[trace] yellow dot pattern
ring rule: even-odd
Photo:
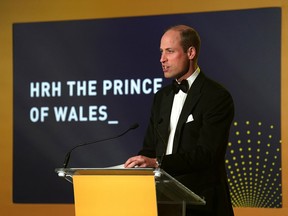
[[[247,121],[241,122],[236,121],[232,124],[226,157],[226,167],[232,203],[233,207],[247,207],[270,208],[281,208],[282,206],[281,164],[281,150],[280,127],[273,124],[269,124],[260,121],[258,122]]]

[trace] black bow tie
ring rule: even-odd
[[[185,93],[187,93],[189,89],[189,85],[187,80],[182,80],[180,84],[175,80],[173,80],[173,90],[176,95],[178,93],[180,89]]]

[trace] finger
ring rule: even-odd
[[[138,167],[145,168],[147,167],[147,164],[146,163],[143,163]]]
[[[137,160],[132,160],[134,161],[131,160],[129,161],[127,161],[124,166],[126,168],[132,168],[136,166],[137,166]]]
[[[130,158],[125,162],[124,167],[126,167],[127,166],[134,161],[135,161],[135,156]]]

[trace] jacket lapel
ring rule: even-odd
[[[178,122],[174,138],[173,147],[173,152],[174,154],[177,150],[179,145],[181,132],[185,123],[186,123],[187,119],[194,107],[197,103],[201,96],[201,88],[205,80],[205,76],[202,71],[199,74],[190,88],[188,92],[188,94],[181,112]]]
[[[169,87],[165,93],[164,93],[162,102],[161,107],[158,124],[157,124],[156,128],[157,127],[159,133],[158,135],[160,136],[162,143],[161,145],[162,147],[160,151],[160,152],[164,152],[166,148],[168,141],[169,136],[169,132],[170,118],[174,95],[172,88],[172,84],[170,89]]]

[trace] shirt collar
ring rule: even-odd
[[[192,75],[187,78],[188,84],[189,82],[189,90],[190,88],[197,77],[200,72],[200,68],[198,66],[197,68],[192,74]]]

